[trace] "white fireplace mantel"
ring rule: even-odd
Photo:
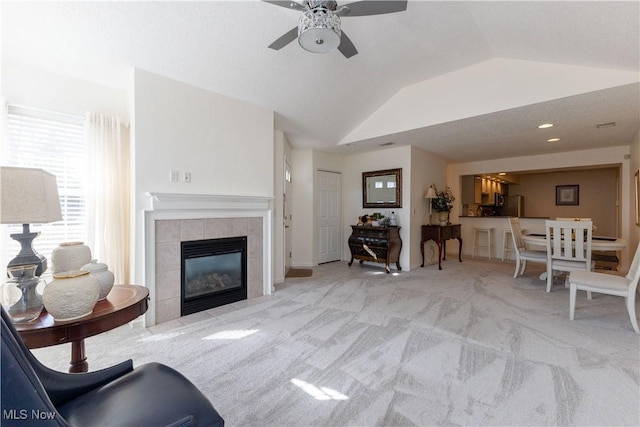
[[[271,263],[272,227],[272,201],[275,197],[265,196],[221,195],[148,192],[149,200],[148,209],[144,212],[145,232],[145,281],[150,290],[151,297],[149,303],[149,308],[145,316],[145,326],[151,326],[156,324],[156,318],[155,314],[156,306],[154,298],[155,290],[155,266],[156,260],[155,245],[156,241],[155,230],[156,220],[181,219],[259,217],[263,218],[263,295],[272,294],[273,284]]]
[[[195,210],[210,209],[217,210],[221,209],[232,210],[264,210],[270,208],[270,204],[274,197],[264,196],[247,196],[225,195],[193,194],[171,193],[164,193],[148,192],[151,199],[152,210]]]

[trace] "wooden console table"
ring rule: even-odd
[[[351,259],[348,265],[352,265],[354,258],[359,259],[361,264],[365,261],[369,261],[381,263],[385,263],[386,272],[390,273],[389,263],[395,262],[398,270],[401,270],[399,259],[402,243],[399,233],[400,227],[394,226],[380,226],[382,227],[352,225],[352,233],[348,241],[351,254]]]
[[[88,364],[85,353],[85,346],[84,339],[115,328],[133,320],[147,311],[148,305],[149,291],[146,287],[130,285],[116,285],[112,289],[105,300],[97,302],[92,313],[80,319],[68,321],[55,321],[48,312],[43,311],[38,319],[27,323],[18,323],[14,325],[28,348],[40,348],[70,342],[72,346],[69,373],[88,372]]]
[[[424,245],[428,240],[432,240],[438,245],[438,264],[439,270],[442,270],[441,264],[441,260],[446,260],[446,240],[456,238],[459,242],[459,261],[462,262],[461,255],[462,251],[461,224],[450,224],[445,226],[437,225],[422,225],[421,234],[421,241],[420,245],[421,249],[422,261],[421,267],[424,267]]]

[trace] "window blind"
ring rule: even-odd
[[[6,164],[11,166],[41,168],[56,176],[61,205],[63,220],[47,224],[31,224],[31,231],[42,233],[33,242],[34,249],[46,257],[50,263],[52,250],[62,242],[86,240],[86,225],[85,200],[83,184],[87,173],[86,169],[87,153],[84,134],[84,117],[33,109],[19,106],[8,105],[7,124],[8,131]],[[20,246],[16,241],[10,238],[9,234],[22,232],[22,225],[10,225],[5,228],[4,242],[5,252],[5,264],[18,253]]]

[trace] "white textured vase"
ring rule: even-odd
[[[90,263],[83,266],[81,268],[82,271],[88,271],[90,275],[97,279],[99,283],[100,290],[99,294],[98,301],[105,299],[111,290],[114,284],[115,279],[113,273],[108,270],[107,264],[98,262],[94,258]]]
[[[449,212],[447,211],[440,211],[439,213],[438,211],[438,216],[439,224],[442,226],[444,226],[448,224]]]
[[[82,242],[66,242],[61,244],[52,251],[51,259],[52,263],[52,270],[54,274],[70,271],[80,270],[82,266],[87,264],[91,261],[92,257],[90,248]]]
[[[44,306],[48,313],[57,321],[63,321],[74,320],[91,314],[98,299],[100,289],[98,280],[85,271],[76,270],[53,275],[55,279],[44,288],[43,297]]]

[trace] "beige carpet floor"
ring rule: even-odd
[[[87,339],[86,350],[92,370],[132,357],[135,365],[157,360],[178,369],[202,389],[230,426],[399,426],[472,425],[511,426],[534,425],[610,426],[640,424],[640,336],[634,333],[621,298],[596,294],[591,302],[579,294],[575,322],[568,319],[569,293],[559,282],[550,294],[544,291],[546,283],[537,279],[542,267],[530,265],[524,277],[513,279],[513,262],[466,259],[461,263],[447,259],[440,272],[435,265],[386,275],[382,266],[333,263],[316,267],[311,278],[285,279],[273,295],[247,300],[144,329],[127,326]],[[57,369],[66,370],[71,347],[63,345],[33,351],[43,362]]]

